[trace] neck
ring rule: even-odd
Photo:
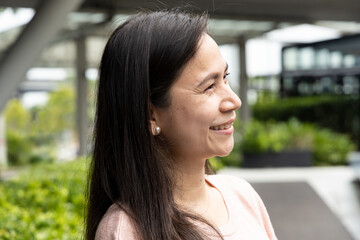
[[[207,184],[205,180],[205,170],[204,168],[205,160],[194,160],[186,161],[183,160],[179,161],[175,161],[175,180],[176,186],[174,190],[174,197],[176,202],[181,206],[189,208],[196,208],[203,205],[208,202],[208,188]],[[193,164],[197,162],[199,164]]]

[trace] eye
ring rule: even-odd
[[[226,73],[225,74],[223,78],[225,83],[227,83],[228,82],[227,77],[228,76],[231,74],[228,72]]]
[[[212,84],[208,86],[205,90],[206,91],[210,90],[214,88],[215,88],[215,83],[212,83]]]

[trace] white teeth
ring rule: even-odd
[[[210,127],[210,129],[215,130],[222,130],[230,128],[232,125],[233,124],[227,124],[225,125],[221,125]]]

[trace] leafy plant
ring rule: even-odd
[[[56,145],[61,137],[61,133],[67,130],[74,130],[75,98],[73,89],[69,86],[61,86],[60,88],[50,93],[48,102],[43,106],[39,106],[30,110],[24,108],[19,100],[15,99],[10,100],[7,105],[4,112],[6,123],[6,134],[9,165],[25,165],[31,163],[50,162],[54,161],[54,150]]]
[[[347,163],[346,157],[349,152],[354,150],[355,146],[347,136],[342,134],[336,133],[328,129],[319,128],[314,125],[299,122],[299,121],[293,118],[287,122],[276,122],[270,121],[266,122],[262,122],[254,120],[245,127],[241,142],[241,150],[245,153],[255,153],[276,152],[292,150],[308,150],[312,152],[313,160],[313,165],[343,165]]]
[[[245,128],[242,139],[241,144],[241,148],[243,152],[253,153],[256,152],[279,152],[285,150],[308,150],[311,148],[312,142],[313,127],[308,124],[301,124],[297,119],[292,119],[287,122],[279,122],[279,123],[271,121],[265,122],[261,122],[254,120],[249,124]]]
[[[49,99],[46,104],[46,105],[32,110],[33,119],[31,123],[31,132],[29,133],[34,141],[40,145],[46,143],[54,143],[59,137],[63,131],[69,129],[74,130],[75,114],[75,96],[74,91],[71,87],[67,86],[63,86],[58,89],[50,94]]]
[[[30,122],[31,118],[29,113],[21,104],[19,100],[15,99],[9,101],[4,111],[5,115],[6,123],[6,134],[9,165],[22,165],[28,163],[30,156],[34,146],[27,133],[30,127]]]
[[[7,147],[9,163],[11,165],[23,165],[28,163],[30,159],[33,148],[33,144],[32,143],[26,135],[19,132],[9,130],[6,134],[7,143]]]
[[[343,165],[347,164],[347,156],[349,152],[355,150],[355,144],[351,143],[348,137],[344,135],[339,134],[335,134],[335,133],[327,129],[323,129],[316,134],[314,139],[313,158],[315,165]]]
[[[85,181],[87,163],[85,159],[75,161],[61,164],[55,164],[37,165],[31,168],[15,179],[8,181],[0,182],[0,239],[9,240],[17,239],[21,240],[40,239],[80,239],[82,234],[84,202],[84,189],[86,185]]]
[[[276,121],[287,121],[292,118],[296,118],[300,121],[316,124],[323,127],[328,128],[341,133],[348,134],[360,149],[360,126],[359,122],[360,110],[360,100],[359,95],[353,96],[344,96],[324,95],[322,96],[298,97],[274,100],[276,101],[259,102],[253,106],[253,117],[260,121],[267,121],[271,120]]]

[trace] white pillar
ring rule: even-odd
[[[240,110],[240,120],[241,118],[243,124],[246,124],[249,120],[250,116],[250,112],[248,102],[247,96],[248,86],[248,82],[246,66],[246,38],[242,36],[238,38],[239,51],[240,59],[240,97],[242,104]]]
[[[25,77],[27,71],[38,58],[45,47],[53,40],[60,29],[62,28],[67,15],[69,13],[77,8],[83,0],[44,0],[39,2],[39,6],[33,18],[25,27],[15,42],[6,52],[0,62],[0,111],[3,109],[7,101],[15,91],[18,85]]]
[[[87,143],[88,133],[87,135],[88,130],[88,126],[87,103],[87,80],[85,75],[86,67],[86,37],[81,37],[76,39],[77,57],[76,62],[77,82],[76,80],[77,86],[77,105],[76,112],[77,128],[78,144],[79,142],[78,156],[82,156],[86,154]]]
[[[0,169],[6,168],[8,164],[7,161],[7,155],[6,138],[5,121],[5,117],[2,115],[0,115]]]

